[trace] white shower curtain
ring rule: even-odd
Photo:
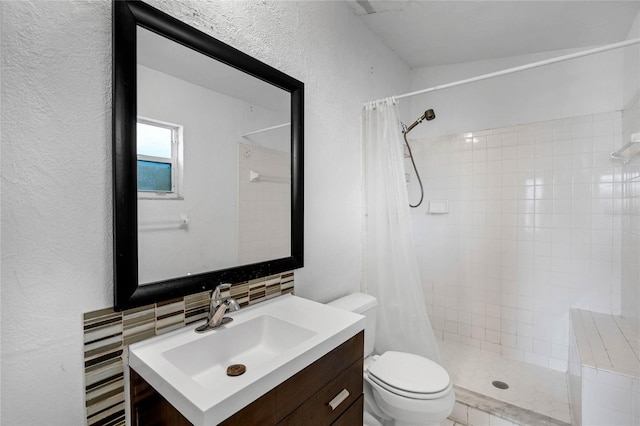
[[[363,291],[378,298],[378,316],[375,349],[377,353],[393,350],[415,353],[440,362],[438,347],[426,310],[414,246],[403,158],[402,135],[396,99],[391,98],[368,104],[364,107],[362,125],[362,144],[364,164],[364,197],[365,223],[363,260],[364,264]]]

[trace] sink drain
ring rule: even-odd
[[[238,376],[244,374],[246,370],[246,366],[242,364],[232,364],[234,365],[230,365],[227,369],[227,375],[230,376]]]
[[[493,381],[492,384],[493,386],[499,389],[508,389],[509,387],[507,383],[501,381],[495,380],[497,381]]]

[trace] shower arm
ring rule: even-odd
[[[403,124],[403,133],[406,134],[407,134],[414,128],[423,121],[424,114],[423,116],[407,127],[407,126]]]

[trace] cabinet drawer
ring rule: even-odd
[[[364,332],[360,332],[352,338],[298,373],[274,389],[276,393],[276,408],[277,416],[276,423],[278,423],[308,400],[317,392],[339,376],[344,374],[347,369],[360,360],[360,380],[362,380],[362,367]],[[328,401],[336,395],[331,395]]]
[[[340,425],[358,426],[362,425],[362,417],[363,413],[362,400],[363,379],[362,374],[363,361],[362,358],[325,386],[288,416],[280,422],[277,426],[328,426],[333,424]],[[334,408],[330,407],[330,403],[334,403]]]
[[[304,426],[323,425],[328,425],[332,423],[344,412],[362,395],[363,387],[363,359],[361,358],[341,374],[322,388],[302,406],[302,417]],[[332,403],[333,407],[329,405]]]
[[[333,426],[358,426],[363,425],[364,395],[361,394],[359,398],[331,425]]]

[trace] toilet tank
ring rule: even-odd
[[[364,347],[364,356],[367,357],[373,353],[376,329],[376,319],[377,299],[370,295],[362,293],[354,293],[347,296],[340,298],[327,304],[330,306],[360,314],[364,316],[366,320],[365,324]]]

